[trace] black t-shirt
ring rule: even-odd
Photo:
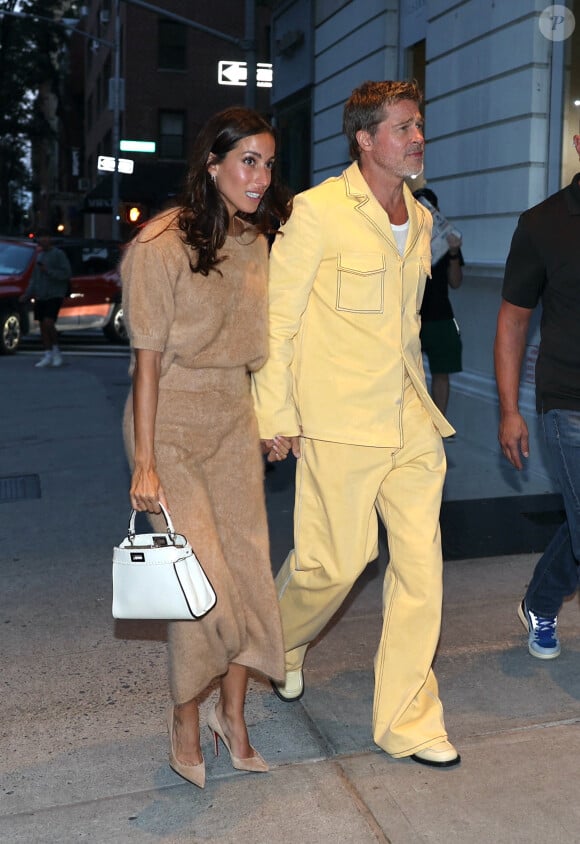
[[[576,174],[571,184],[521,215],[513,237],[505,269],[502,296],[508,303],[533,310],[541,299],[543,307],[540,330],[541,339],[536,367],[536,403],[538,412],[555,408],[580,410],[580,187],[578,182],[580,174]]]
[[[448,269],[450,258],[449,251],[432,267],[432,275],[427,281],[420,313],[422,322],[447,320],[452,319],[454,315],[449,298],[448,285]],[[460,250],[459,259],[461,266],[465,264]]]

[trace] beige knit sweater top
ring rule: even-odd
[[[148,349],[162,352],[160,389],[195,389],[205,377],[209,382],[227,380],[226,370],[249,372],[259,369],[266,360],[268,347],[267,328],[267,295],[268,249],[266,239],[249,226],[238,236],[228,236],[219,256],[223,261],[206,276],[192,272],[189,263],[191,251],[176,223],[177,208],[154,217],[128,245],[121,266],[124,315],[133,349]]]

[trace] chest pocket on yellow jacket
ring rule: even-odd
[[[336,306],[337,310],[365,313],[382,313],[384,309],[384,289],[386,266],[385,257],[382,253],[362,252],[342,252],[337,255],[337,293]]]

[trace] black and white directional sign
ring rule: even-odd
[[[246,63],[241,61],[219,61],[218,66],[218,83],[221,85],[245,86],[247,79],[247,70]]]
[[[239,86],[246,86],[247,82],[247,63],[243,61],[231,61],[223,60],[218,62],[218,84],[222,85]],[[272,79],[273,77],[272,64],[268,63],[257,63],[256,68],[256,81],[257,87],[272,87]]]
[[[98,171],[109,172],[115,172],[115,158],[111,156],[106,156],[102,155],[98,156],[97,165]],[[131,159],[117,158],[117,168],[120,173],[125,173],[129,174],[133,173],[134,167],[134,161]]]

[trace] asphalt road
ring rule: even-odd
[[[130,378],[128,374],[130,355],[129,346],[114,344],[107,340],[101,331],[96,330],[77,331],[60,334],[60,347],[64,356],[65,365],[74,361],[75,366],[97,377],[105,387],[107,396],[118,412],[120,422],[126,398],[130,388]],[[15,357],[20,358],[30,358],[32,364],[41,354],[40,337],[33,335],[29,335],[23,339],[20,349]]]

